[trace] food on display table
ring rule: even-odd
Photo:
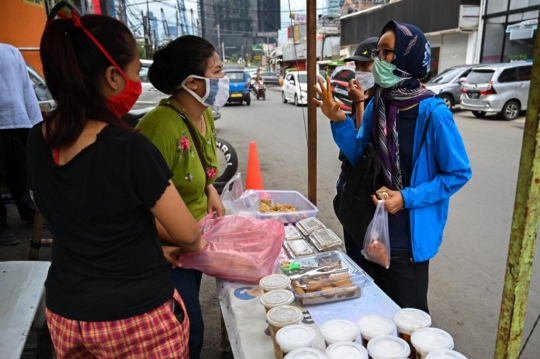
[[[340,342],[355,342],[357,337],[359,333],[359,329],[356,323],[345,319],[334,319],[324,322],[319,328],[322,335],[327,345],[329,345]]]
[[[437,328],[429,327],[415,330],[411,336],[411,342],[415,349],[417,354],[416,359],[425,359],[428,354],[433,351],[443,349],[453,349],[454,343],[452,336],[445,331]]]
[[[338,342],[328,346],[325,353],[328,359],[368,359],[368,355],[367,351],[364,347],[357,343],[353,342]]]
[[[408,343],[413,357],[415,357],[416,351],[414,347],[411,343],[411,334],[416,330],[423,328],[430,327],[432,322],[430,315],[424,311],[412,308],[404,308],[394,313],[393,320],[397,327],[398,335]]]
[[[314,217],[310,217],[310,218],[303,219],[297,222],[296,226],[300,231],[303,235],[307,237],[315,231],[321,229],[325,229],[326,227],[321,221]]]
[[[275,355],[277,359],[283,359],[283,354],[280,347],[277,343],[275,338],[278,331],[282,328],[291,325],[299,324],[304,318],[302,311],[298,308],[294,306],[286,305],[276,307],[269,310],[266,317],[270,327],[270,333],[273,341],[274,347]]]
[[[284,356],[286,354],[294,350],[300,348],[310,348],[313,344],[316,338],[316,334],[314,329],[306,325],[300,324],[290,325],[279,329],[276,335],[276,341],[280,347]]]
[[[294,206],[286,204],[281,204],[277,203],[273,205],[272,204],[272,200],[270,199],[261,199],[259,207],[259,212],[265,213],[272,212],[292,212],[297,210],[298,209]]]
[[[273,274],[263,277],[259,282],[259,286],[265,293],[273,290],[284,289],[288,288],[292,280],[287,275],[281,274]]]
[[[320,229],[313,232],[309,237],[310,241],[318,250],[322,252],[335,250],[341,248],[342,244],[342,240],[330,229],[326,228],[324,229]]]
[[[356,266],[340,251],[332,251],[299,258],[295,258],[293,262],[288,262],[288,268],[294,268],[293,270],[287,269],[282,271],[288,275],[291,280],[291,285],[298,301],[301,305],[318,304],[343,300],[357,298],[361,296],[361,290],[367,279],[367,275],[361,269]]]
[[[369,356],[373,359],[384,359],[407,358],[415,358],[414,356],[410,356],[410,348],[407,342],[400,338],[393,336],[383,335],[372,338],[369,342],[367,348]]]
[[[271,309],[278,306],[287,305],[291,304],[294,300],[294,294],[290,291],[286,289],[281,289],[277,290],[272,290],[262,295],[260,299],[261,304],[265,307],[267,313]]]
[[[290,225],[286,225],[284,229],[285,229],[285,240],[296,240],[305,239],[305,238],[301,232],[294,226]]]
[[[371,339],[377,336],[384,335],[393,335],[396,330],[396,326],[394,322],[390,319],[380,315],[368,315],[359,319],[357,323],[360,329],[360,333],[362,338],[362,344],[366,347]]]
[[[306,240],[302,239],[300,240],[285,241],[283,245],[289,256],[289,257],[294,258],[316,254],[316,251]]]

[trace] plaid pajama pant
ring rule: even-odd
[[[183,301],[175,289],[173,298],[161,306],[147,313],[126,319],[100,322],[86,322],[67,319],[52,312],[47,309],[46,314],[47,323],[58,359],[88,358],[132,358],[151,359],[166,358],[189,359],[188,343],[189,335],[189,321]],[[172,311],[173,300],[180,304],[184,312],[184,320],[181,325]]]

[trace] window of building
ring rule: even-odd
[[[506,26],[505,22],[506,16],[501,16],[495,18],[487,19],[485,23],[484,42],[481,63],[494,63],[501,62],[501,52],[503,45],[503,40],[507,34],[505,34]]]
[[[487,3],[487,8],[486,12],[487,14],[491,14],[500,12],[507,11],[508,5],[508,0],[489,0]],[[512,0],[515,1],[517,0]]]
[[[516,22],[534,19],[538,19],[539,13],[538,9],[537,11],[531,11],[509,15],[508,18],[508,22]]]
[[[537,5],[540,4],[540,0],[511,0],[510,3],[510,10],[517,9],[525,8],[531,6]]]

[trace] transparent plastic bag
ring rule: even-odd
[[[367,260],[378,264],[388,269],[390,265],[390,242],[388,226],[388,214],[384,208],[384,200],[379,200],[376,209],[374,216],[367,229],[364,241],[364,247],[362,253]]]
[[[247,216],[233,215],[216,218],[212,214],[208,214],[199,223],[203,240],[207,241],[209,245],[200,251],[181,255],[179,259],[182,267],[197,269],[208,275],[226,280],[249,283],[257,283],[263,277],[272,273],[275,262],[281,251],[284,239],[284,227],[282,223],[271,220],[261,220]]]
[[[237,173],[225,186],[220,197],[224,206],[226,211],[226,215],[234,215],[232,214],[243,215],[253,217],[257,217],[257,213],[260,201],[259,193],[254,191],[248,190],[244,194],[241,177],[241,173]]]

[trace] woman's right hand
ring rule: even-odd
[[[316,106],[320,107],[324,115],[333,122],[338,123],[345,121],[347,117],[341,109],[341,102],[335,102],[331,90],[330,79],[331,78],[327,77],[326,85],[320,78],[318,80],[320,88],[314,85],[315,91],[317,92],[321,99],[320,101],[315,98],[312,99]]]
[[[354,104],[355,103],[364,100],[364,91],[362,87],[357,79],[353,79],[349,81],[348,86],[348,96]]]

